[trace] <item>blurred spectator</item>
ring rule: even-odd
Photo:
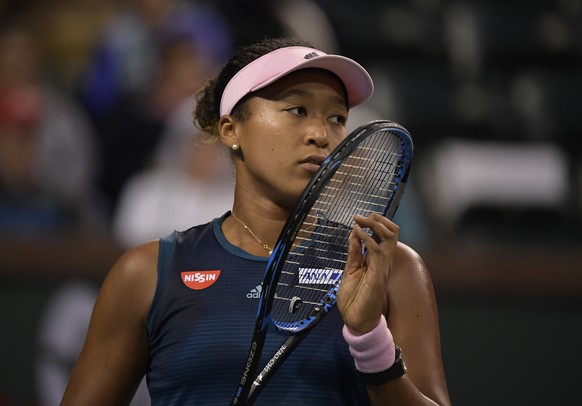
[[[98,121],[116,105],[116,101],[125,94],[141,93],[149,87],[163,63],[163,51],[165,41],[181,39],[189,41],[201,57],[200,62],[205,64],[204,70],[211,70],[220,65],[230,53],[230,35],[227,24],[213,8],[191,1],[169,0],[124,0],[118,12],[105,25],[89,65],[83,93],[83,97],[92,116]]]
[[[191,96],[197,88],[207,77],[200,65],[201,58],[196,54],[190,43],[180,41],[168,45],[164,53],[163,64],[148,90],[143,93],[127,95],[118,101],[114,110],[104,122],[101,140],[105,165],[100,185],[107,197],[111,208],[115,207],[121,187],[132,175],[150,165],[153,152],[160,139],[161,133],[168,118],[185,97]]]
[[[73,95],[78,96],[79,89],[83,75],[91,53],[103,26],[113,14],[116,9],[117,0],[101,0],[97,2],[92,0],[53,0],[45,2],[35,1],[30,1],[26,11],[36,32],[44,58],[44,68],[52,83]]]
[[[168,234],[176,229],[184,230],[194,225],[203,223],[223,214],[232,207],[234,187],[233,168],[223,145],[208,143],[201,139],[198,130],[194,127],[192,113],[194,109],[192,99],[187,99],[169,120],[161,142],[156,154],[156,165],[132,177],[122,191],[113,226],[114,235],[123,246],[130,246]]]
[[[185,3],[169,0],[137,0],[128,2],[118,15],[105,27],[102,40],[98,45],[96,57],[91,64],[85,95],[85,99],[99,131],[104,166],[99,185],[107,199],[110,212],[115,208],[120,190],[129,177],[148,166],[166,120],[184,98],[190,96],[217,68],[229,51],[230,45],[229,31],[219,15],[210,8],[190,2]]]
[[[317,2],[310,0],[277,0],[272,3],[274,15],[280,22],[282,26],[282,34],[287,35],[300,37],[307,40],[313,44],[317,45],[328,53],[339,53],[339,44],[334,29],[326,12]]]
[[[9,21],[0,26],[0,232],[32,235],[42,232],[62,230],[97,224],[98,211],[92,180],[96,167],[95,145],[91,129],[80,109],[63,94],[48,85],[44,80],[36,39],[20,21]]]

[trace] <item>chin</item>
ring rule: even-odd
[[[311,180],[311,177],[306,177],[303,179],[296,179],[285,182],[280,185],[278,190],[280,198],[280,205],[290,210],[294,209],[297,203],[303,192]]]

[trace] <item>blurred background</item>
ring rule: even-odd
[[[415,162],[407,192],[397,214],[403,240],[422,254],[431,272],[439,304],[444,363],[453,405],[575,405],[582,357],[582,0],[266,0],[262,1],[208,0],[5,0],[0,2],[0,351],[0,405],[57,406],[83,341],[95,296],[107,271],[125,247],[218,217],[232,204],[232,176],[229,162],[220,148],[202,143],[192,124],[192,93],[226,61],[232,47],[268,36],[287,34],[305,37],[329,52],[337,52],[356,59],[370,71],[376,82],[375,94],[368,104],[351,112],[350,129],[373,119],[393,119],[409,129],[415,141]],[[147,395],[142,386],[132,404],[149,405]]]

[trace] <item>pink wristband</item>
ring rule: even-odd
[[[378,323],[374,329],[367,333],[360,336],[353,335],[345,325],[342,330],[345,341],[348,343],[350,352],[354,359],[357,370],[364,373],[375,373],[387,370],[395,363],[395,346],[393,337],[387,325],[384,315],[382,315]]]

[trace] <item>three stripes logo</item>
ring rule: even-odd
[[[307,53],[304,57],[304,59],[312,59],[319,56],[320,55],[316,52],[309,52],[311,53]]]

